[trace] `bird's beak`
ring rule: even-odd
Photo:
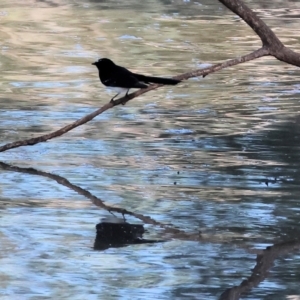
[[[96,62],[90,64],[95,65],[96,65]]]

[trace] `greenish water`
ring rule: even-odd
[[[206,77],[186,81],[175,87],[164,87],[132,100],[125,106],[115,107],[86,124],[56,139],[30,147],[20,147],[0,154],[0,161],[20,168],[0,164],[0,299],[218,299],[225,290],[239,285],[249,277],[249,290],[244,289],[242,299],[298,299],[300,295],[299,281],[300,273],[299,246],[297,241],[300,231],[299,176],[299,141],[300,137],[299,106],[300,95],[299,70],[268,57],[237,66]],[[248,53],[260,47],[260,41],[246,25],[216,1],[154,1],[1,1],[0,6],[0,69],[0,127],[1,145],[51,132],[78,119],[107,103],[112,97],[99,82],[97,73],[91,63],[100,57],[109,57],[117,63],[138,72],[158,76],[172,76]],[[115,210],[124,209],[132,213],[125,216],[129,223],[144,224],[146,231],[143,238],[168,240],[164,243],[144,244],[94,251],[95,226],[101,219],[110,215],[103,204]],[[287,45],[299,52],[299,3],[275,1],[249,2]],[[252,273],[258,255],[263,253],[266,260],[263,267]],[[99,199],[83,193],[87,190]],[[262,252],[269,245],[273,250]]]

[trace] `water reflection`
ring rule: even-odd
[[[190,80],[175,88],[165,88],[150,92],[121,107],[109,111],[87,124],[57,139],[31,147],[23,147],[1,154],[1,160],[10,164],[0,170],[1,251],[0,293],[3,297],[29,299],[43,298],[60,299],[107,299],[147,299],[155,297],[159,299],[217,299],[227,288],[236,287],[237,293],[248,290],[248,297],[258,299],[295,297],[299,294],[299,260],[292,248],[298,249],[297,241],[288,245],[299,234],[299,117],[299,70],[268,58],[263,58],[204,78]],[[1,144],[52,132],[95,110],[110,99],[90,64],[98,57],[109,57],[123,66],[131,66],[134,71],[161,76],[170,76],[247,53],[259,47],[261,42],[247,26],[216,1],[176,1],[172,2],[151,0],[147,2],[135,1],[66,1],[0,1],[1,38],[0,125]],[[163,243],[141,244],[93,252],[95,224],[109,212],[125,213],[127,223],[145,226],[145,240],[168,240]],[[287,44],[297,50],[299,30],[297,15],[300,3],[289,1],[249,1]],[[270,272],[266,279],[263,268],[257,276],[252,271],[256,258],[259,269],[261,260]],[[286,244],[287,252],[278,250],[278,255],[266,248],[272,244],[275,250]],[[18,171],[13,165],[23,166]],[[254,283],[260,285],[250,290]],[[241,285],[243,278],[249,279]]]
[[[300,242],[298,239],[282,243],[267,247],[262,253],[257,255],[256,264],[252,271],[252,275],[241,283],[240,285],[228,289],[220,296],[219,300],[233,300],[240,299],[241,296],[246,293],[250,290],[255,287],[268,277],[269,270],[274,266],[275,261],[278,257],[293,253],[300,250]]]
[[[212,243],[228,243],[228,238],[222,242],[225,237],[224,232],[221,239],[215,235],[214,239],[212,235],[208,238],[208,232],[196,234],[192,235],[168,225],[166,226],[147,217],[135,214],[128,211],[117,208],[109,207],[104,204],[101,199],[94,196],[88,191],[70,183],[68,180],[60,176],[36,170],[32,168],[21,168],[0,162],[0,166],[3,170],[41,176],[55,180],[59,184],[63,185],[92,200],[95,205],[99,207],[104,208],[110,211],[121,212],[123,215],[123,219],[112,217],[103,219],[96,227],[96,236],[93,248],[96,250],[104,250],[113,247],[121,247],[131,245],[151,244],[155,243],[164,242],[163,240],[143,239],[142,237],[145,232],[143,225],[137,224],[131,224],[125,221],[125,214],[132,215],[138,218],[146,220],[152,224],[159,225],[166,228],[164,234],[172,232],[172,237],[183,240],[198,240],[204,242],[210,241]],[[269,246],[264,250],[246,249],[251,253],[257,253],[257,263],[252,272],[252,274],[248,279],[243,281],[240,285],[225,290],[220,297],[220,299],[239,299],[243,294],[247,292],[267,278],[269,270],[273,266],[276,259],[300,249],[300,241],[298,239]],[[226,229],[237,233],[240,228],[228,228]],[[237,241],[235,240],[237,247],[241,247]],[[258,213],[261,209],[256,206]],[[183,258],[182,253],[178,258]],[[272,221],[270,217],[269,225]],[[174,256],[168,257],[174,259]]]
[[[112,218],[104,218],[100,223],[96,225],[96,236],[94,244],[94,250],[103,250],[107,249],[111,247],[122,247],[130,245],[141,244],[147,244],[154,243],[163,242],[163,240],[151,240],[142,238],[145,231],[143,225],[137,224],[131,224],[125,221],[125,218],[122,219],[118,218],[110,219]]]

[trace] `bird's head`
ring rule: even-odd
[[[114,64],[110,59],[106,58],[101,58],[103,59],[100,59],[97,61],[91,64],[94,65],[99,69],[102,68],[108,68],[114,65]]]

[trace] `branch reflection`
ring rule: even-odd
[[[21,167],[10,165],[4,162],[0,162],[0,168],[4,170],[9,171],[28,174],[32,175],[45,177],[51,179],[55,181],[59,184],[64,186],[89,199],[96,206],[110,212],[120,213],[124,216],[125,215],[129,215],[134,217],[142,221],[143,223],[158,226],[164,229],[161,234],[168,237],[166,238],[173,238],[189,240],[203,240],[202,236],[198,233],[187,233],[181,230],[176,228],[170,224],[167,225],[157,221],[148,216],[140,214],[121,208],[113,206],[106,205],[103,200],[92,194],[88,190],[84,189],[77,185],[73,184],[65,178],[61,176],[31,168]]]
[[[162,242],[172,238],[183,240],[198,241],[212,243],[229,243],[228,239],[225,240],[221,237],[207,234],[193,233],[187,233],[180,229],[176,228],[171,224],[166,225],[151,218],[151,217],[135,213],[122,208],[106,205],[103,200],[92,194],[88,191],[72,183],[65,178],[61,176],[31,168],[19,167],[0,162],[0,168],[7,171],[22,173],[49,178],[66,187],[91,200],[93,204],[100,208],[107,210],[109,212],[121,213],[124,219],[117,219],[120,221],[106,219],[96,225],[96,238],[94,244],[94,250],[103,250],[109,247],[120,247],[132,244],[151,243]],[[282,243],[274,244],[274,246],[268,247],[263,251],[259,250],[251,249],[235,243],[231,241],[232,245],[236,244],[239,248],[243,248],[250,253],[257,253],[256,264],[249,279],[242,281],[240,285],[228,289],[223,292],[219,299],[222,300],[236,300],[240,298],[242,294],[250,291],[253,287],[257,286],[268,276],[268,272],[274,264],[275,259],[279,257],[300,249],[300,241],[296,239],[291,241]],[[126,215],[130,215],[142,221],[143,223],[158,226],[163,229],[160,234],[164,240],[149,240],[141,238],[145,231],[143,225],[127,223],[124,217]]]
[[[240,299],[241,295],[247,293],[253,288],[259,285],[263,281],[268,277],[268,273],[273,266],[276,259],[280,257],[300,250],[300,240],[296,239],[294,240],[276,244],[268,247],[259,254],[257,256],[256,260],[256,264],[252,271],[252,275],[247,279],[243,280],[239,286],[235,286],[224,291],[219,299],[222,300],[236,300]]]

